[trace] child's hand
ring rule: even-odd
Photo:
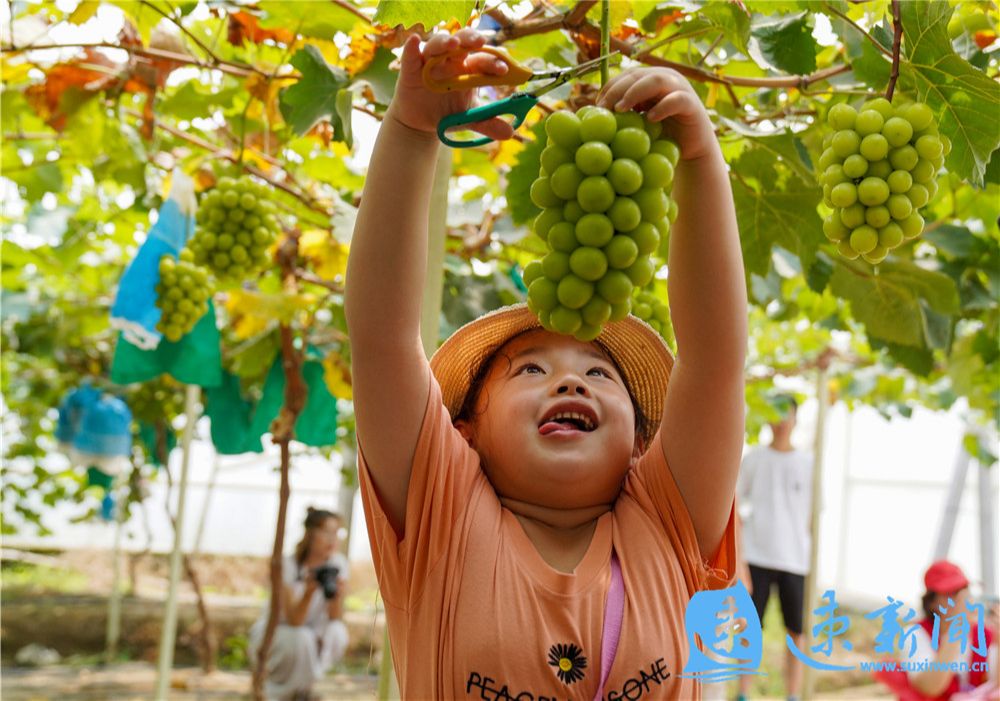
[[[641,67],[628,70],[611,79],[599,93],[597,105],[619,112],[634,110],[643,111],[650,121],[664,121],[665,132],[676,141],[685,160],[697,159],[718,149],[713,126],[701,101],[688,82],[681,74],[671,69],[659,67]]]
[[[435,133],[440,120],[448,115],[468,109],[475,104],[475,90],[457,90],[442,94],[430,91],[423,85],[422,72],[425,62],[432,57],[450,53],[449,58],[436,66],[433,77],[439,81],[463,74],[481,74],[504,75],[508,66],[490,54],[475,51],[484,45],[484,37],[472,29],[466,28],[453,35],[438,33],[432,36],[421,51],[419,37],[411,35],[404,45],[401,60],[401,70],[390,112],[398,121],[416,130]],[[499,117],[469,125],[472,129],[495,140],[509,139],[513,134],[511,126]]]

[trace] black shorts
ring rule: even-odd
[[[777,584],[780,604],[785,627],[794,634],[801,634],[803,630],[805,576],[783,571],[760,567],[749,563],[749,567],[752,583],[752,599],[763,627],[765,609],[771,592],[772,585]]]

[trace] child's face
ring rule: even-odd
[[[484,470],[500,497],[552,508],[576,508],[613,503],[628,469],[639,454],[634,411],[625,383],[613,364],[598,346],[539,329],[514,338],[498,353],[489,370],[476,403],[473,420],[455,422],[458,428],[481,457]],[[555,416],[565,411],[588,417],[583,421]]]

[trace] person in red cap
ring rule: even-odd
[[[981,648],[975,651],[980,639],[976,616],[967,606],[970,602],[968,579],[958,566],[946,560],[933,562],[924,575],[925,593],[922,598],[922,606],[925,616],[915,633],[916,649],[908,659],[916,664],[926,660],[934,664],[930,668],[907,672],[909,684],[920,698],[942,700],[955,698],[958,694],[967,692],[988,682],[990,677],[989,667],[986,663],[992,656]],[[969,623],[969,638],[963,641],[960,637],[955,639],[949,634],[948,618],[965,613]],[[935,615],[940,619],[937,650],[932,643]],[[987,648],[992,645],[994,631],[987,627],[984,633]],[[959,672],[948,670],[952,663],[959,663]]]

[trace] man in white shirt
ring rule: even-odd
[[[813,457],[793,448],[790,438],[796,423],[797,404],[793,397],[783,395],[777,399],[783,415],[782,421],[770,425],[773,437],[770,445],[753,449],[743,458],[737,490],[737,498],[743,512],[742,542],[744,557],[749,566],[752,587],[751,594],[761,622],[773,586],[777,586],[785,627],[800,650],[802,645],[805,576],[808,572],[811,546],[810,527]],[[788,701],[798,701],[802,683],[803,665],[790,651],[786,650],[784,678]],[[752,683],[752,676],[740,676],[740,701],[744,701]]]

